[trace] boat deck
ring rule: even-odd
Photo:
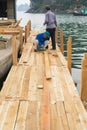
[[[87,130],[87,114],[79,96],[78,92],[75,86],[67,66],[67,62],[60,50],[58,46],[56,50],[49,50],[38,52],[34,52],[33,49],[32,43],[36,33],[35,31],[31,31],[30,37],[29,37],[27,42],[24,47],[21,58],[20,59],[17,65],[18,66],[12,66],[12,67],[4,84],[2,90],[0,94],[1,103],[0,108],[0,130]]]

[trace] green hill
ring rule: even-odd
[[[44,12],[44,9],[46,5],[50,5],[51,9],[55,11],[56,12],[57,12],[61,13],[66,11],[67,10],[71,10],[75,8],[81,8],[85,6],[87,6],[87,1],[85,0],[29,0],[31,1],[30,8],[27,12],[40,12],[38,13],[43,12]]]

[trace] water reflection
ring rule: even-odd
[[[73,68],[77,68],[80,69],[81,67],[81,61],[83,57],[84,53],[86,53],[87,51],[87,24],[86,20],[87,22],[87,17],[79,17],[73,16],[71,15],[69,19],[68,17],[68,22],[66,19],[66,22],[61,23],[61,20],[59,24],[59,29],[62,29],[64,32],[64,45],[65,51],[64,55],[66,56],[67,40],[69,35],[70,36],[72,37],[72,66]]]

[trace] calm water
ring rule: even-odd
[[[78,86],[80,86],[80,82],[81,76],[80,78],[81,72],[81,61],[85,52],[87,52],[87,17],[82,16],[78,17],[80,16],[75,16],[67,14],[68,15],[56,15],[57,17],[58,27],[60,31],[61,28],[64,32],[64,46],[65,50],[66,50],[66,46],[68,37],[71,36],[72,38],[73,43],[72,44],[72,73],[73,79],[77,82]],[[44,29],[45,31],[45,26],[43,26],[44,18],[44,14],[32,14],[20,12],[17,12],[17,19],[23,18],[22,19],[21,23],[20,25],[24,27],[28,21],[29,20],[31,20],[32,26],[32,28],[37,30],[40,29]],[[66,55],[66,51],[65,52],[64,54]]]

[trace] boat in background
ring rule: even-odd
[[[74,10],[73,13],[74,16],[87,16],[87,9],[83,9],[79,10]]]

